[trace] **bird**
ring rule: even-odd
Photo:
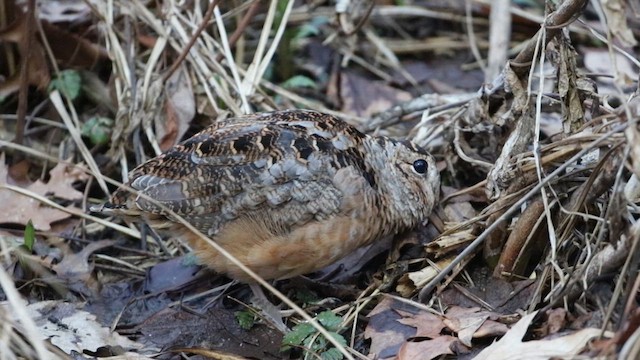
[[[136,167],[129,175],[128,182],[116,190],[101,208],[101,212],[145,222],[153,228],[180,238],[190,245],[200,263],[235,280],[249,284],[257,297],[262,297],[254,280],[200,237],[189,231],[175,216],[180,217],[221,246],[245,265],[266,280],[280,280],[314,272],[339,260],[357,249],[384,237],[414,228],[429,216],[438,200],[440,184],[439,174],[434,157],[422,148],[410,141],[367,135],[335,116],[310,110],[283,110],[239,116],[216,122],[178,145]]]

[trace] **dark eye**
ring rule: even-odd
[[[419,159],[413,162],[413,167],[416,172],[420,174],[423,174],[427,172],[428,168],[428,163],[423,159]]]

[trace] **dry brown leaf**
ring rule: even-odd
[[[451,256],[443,259],[439,259],[436,263],[437,269],[430,265],[428,265],[422,269],[417,271],[404,274],[398,281],[396,289],[402,296],[408,297],[412,295],[416,290],[421,288],[437,275],[439,271],[438,269],[442,269],[449,265],[454,258],[455,257]]]
[[[195,115],[195,100],[190,77],[184,66],[182,66],[169,78],[165,85],[165,94],[166,98],[165,105],[165,116],[159,116],[156,120],[156,132],[160,140],[159,145],[161,150],[165,151],[179,142],[188,129],[191,122]]]
[[[426,245],[426,252],[433,255],[434,258],[439,259],[446,255],[452,253],[471,242],[478,236],[471,227],[467,229],[463,229],[450,234],[442,236]],[[455,226],[455,223],[450,224]],[[451,227],[447,224],[445,225]]]
[[[370,321],[365,331],[365,338],[371,338],[370,356],[381,359],[393,358],[400,359],[431,359],[444,354],[454,354],[453,349],[449,346],[458,339],[448,335],[442,335],[441,331],[445,326],[442,317],[429,312],[417,309],[411,306],[389,298],[384,298],[369,315]]]
[[[466,201],[462,202],[451,202],[445,205],[443,210],[444,216],[445,221],[456,224],[473,218],[477,215],[478,211],[472,206],[470,202]]]
[[[93,264],[89,262],[90,255],[96,251],[116,244],[117,240],[104,240],[91,242],[78,253],[72,253],[65,255],[61,262],[52,266],[52,268],[56,273],[57,278],[64,280],[75,290],[93,289],[97,291],[99,286],[91,277],[94,268]]]
[[[18,162],[14,162],[11,166],[8,167],[8,171],[7,178],[10,184],[22,187],[28,187],[31,183],[29,176],[29,170],[31,166],[29,161],[25,159]]]
[[[534,280],[508,281],[490,276],[488,276],[483,272],[489,269],[483,269],[475,272],[472,276],[475,286],[467,288],[468,292],[463,290],[452,287],[442,292],[439,299],[444,304],[450,307],[456,305],[465,308],[477,307],[477,301],[469,296],[469,292],[482,301],[487,304],[503,317],[526,307],[530,302],[533,291],[535,291]]]
[[[396,311],[405,317],[397,321],[403,324],[415,327],[417,331],[414,337],[425,337],[433,339],[440,336],[440,334],[445,325],[440,317],[431,313],[424,311],[422,311],[415,315],[407,312]]]
[[[454,353],[451,349],[451,344],[455,343],[458,340],[452,336],[442,335],[430,340],[405,342],[400,349],[396,360],[428,360],[436,358],[442,355],[453,355]]]
[[[557,56],[550,57],[555,60],[557,71],[557,83],[558,93],[566,110],[562,111],[563,117],[563,129],[566,134],[571,134],[577,132],[581,127],[584,120],[584,110],[580,96],[578,86],[577,59],[576,61],[577,54],[573,47],[565,37],[559,37],[557,41]]]
[[[481,311],[479,307],[469,308],[465,308],[457,306],[452,306],[446,311],[444,323],[450,330],[457,333],[460,340],[465,346],[472,347],[471,340],[474,338],[502,335],[508,331],[508,326],[490,319],[493,318],[498,318],[500,315],[486,311]]]
[[[385,297],[380,302],[369,314],[369,322],[365,330],[364,335],[365,339],[371,339],[371,344],[368,356],[380,359],[392,358],[396,356],[403,343],[409,338],[415,335],[416,331],[414,327],[400,323],[401,316],[397,310],[403,308],[403,304],[390,298]]]
[[[473,335],[490,316],[485,312],[478,312],[479,308],[471,308],[467,309],[456,307],[459,311],[455,312],[449,311],[447,313],[447,317],[444,321],[448,328],[457,333],[460,340],[464,345],[470,347],[472,346],[471,342]]]
[[[531,114],[530,109],[531,105],[530,96],[527,85],[507,63],[504,73],[505,80],[505,88],[509,90],[513,95],[513,99],[508,117],[499,116],[499,114],[494,114],[491,120],[496,124],[510,123],[515,124],[515,128],[509,135],[497,159],[495,160],[494,165],[487,176],[486,189],[489,198],[493,200],[498,199],[509,186],[516,177],[511,159],[525,151],[530,144],[530,140],[533,136],[534,124],[534,118]]]
[[[567,323],[567,311],[563,308],[557,308],[555,309],[551,309],[546,312],[547,317],[544,328],[546,334],[554,334],[565,328]]]
[[[1,223],[8,223],[26,225],[30,219],[37,230],[47,231],[51,229],[51,223],[70,217],[71,215],[66,212],[43,205],[38,201],[30,197],[22,195],[7,189],[0,189],[0,213],[4,214]],[[72,187],[74,182],[87,180],[88,176],[78,168],[70,167],[60,163],[50,171],[50,179],[46,184],[39,180],[24,188],[38,195],[47,197],[51,196],[67,200],[73,201],[82,199],[83,194]],[[7,167],[4,163],[4,153],[0,158],[0,185],[12,183]],[[67,208],[75,208],[70,204]]]
[[[508,326],[503,323],[493,320],[487,319],[473,335],[473,338],[479,338],[494,337],[503,335],[509,330]]]
[[[46,184],[39,180],[35,182],[28,187],[29,190],[41,195],[52,195],[58,198],[69,200],[79,200],[83,198],[83,193],[75,189],[72,185],[79,181],[85,181],[88,179],[88,175],[78,167],[69,167],[59,162],[49,173],[50,179]]]

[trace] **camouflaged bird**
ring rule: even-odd
[[[118,189],[102,210],[123,216],[141,218],[157,229],[166,229],[188,241],[203,264],[240,281],[253,282],[244,272],[166,213],[158,203],[171,210],[215,241],[244,264],[265,279],[284,279],[318,270],[347,255],[354,250],[387,235],[394,234],[414,227],[430,214],[439,195],[439,176],[433,157],[424,150],[410,142],[366,135],[333,116],[312,111],[290,110],[249,115],[217,122],[191,138],[132,170],[127,186]],[[127,187],[135,189],[138,193],[132,193]]]

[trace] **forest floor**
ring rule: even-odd
[[[188,359],[206,358],[229,359],[449,359],[640,358],[639,260],[640,215],[640,103],[638,82],[640,67],[640,5],[622,0],[507,1],[503,0],[329,1],[246,0],[176,1],[3,1],[0,13],[0,359]],[[285,320],[291,331],[285,335],[265,323],[251,304],[249,287],[198,266],[187,245],[179,239],[156,234],[143,224],[93,213],[89,208],[102,204],[137,164],[157,155],[214,122],[240,114],[295,108],[311,109],[338,116],[366,133],[411,139],[435,156],[442,181],[440,200],[430,218],[417,229],[375,243],[312,275],[274,282],[273,286],[318,321],[312,325],[294,310]],[[318,324],[332,335],[331,342],[318,332]]]

